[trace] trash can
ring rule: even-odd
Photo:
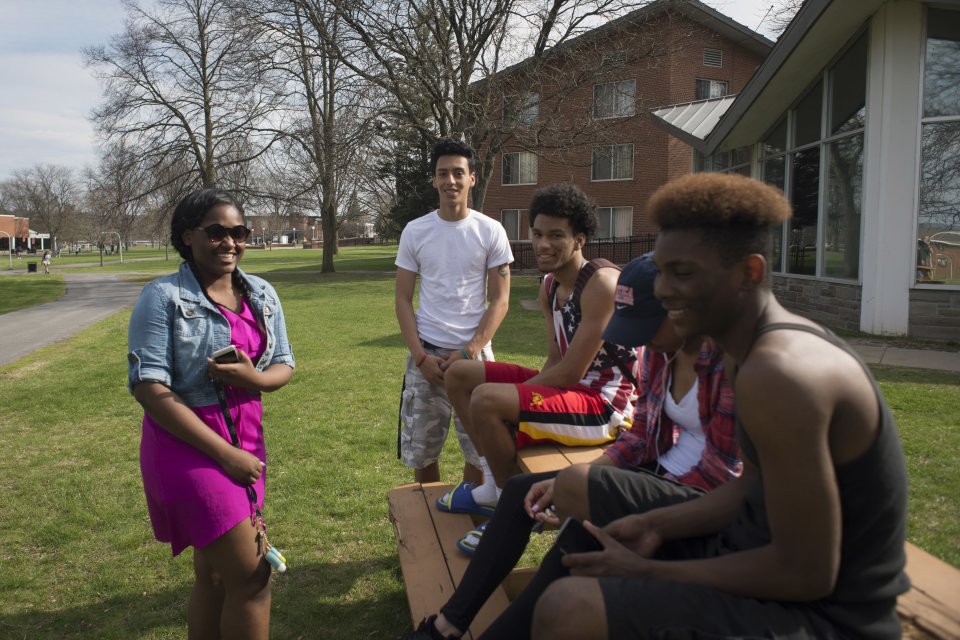
[[[27,272],[30,273],[36,273],[37,271],[37,262],[28,262],[27,265]]]

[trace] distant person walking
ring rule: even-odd
[[[44,269],[44,273],[48,274],[50,273],[49,269],[51,262],[52,255],[50,250],[45,250],[42,257],[42,264]]]

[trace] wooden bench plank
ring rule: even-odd
[[[517,456],[518,464],[523,471],[530,473],[536,473],[560,470],[574,464],[587,464],[592,462],[602,455],[604,447],[577,447],[560,445],[553,443],[545,443],[519,449]]]
[[[417,625],[421,619],[438,612],[452,594],[461,579],[470,558],[456,548],[456,541],[475,525],[470,515],[444,513],[435,508],[435,500],[452,487],[439,483],[414,483],[394,488],[388,496],[390,518],[392,522],[413,625]],[[483,632],[509,603],[503,588],[498,588],[478,614],[465,637],[471,638]]]
[[[946,639],[960,638],[960,571],[917,547],[907,542],[905,549],[907,557],[907,572],[913,585],[910,591],[898,598],[898,612],[902,618],[932,637]]]

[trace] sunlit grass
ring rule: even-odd
[[[125,335],[129,312],[121,313],[80,333],[72,339],[0,369],[0,446],[8,454],[0,469],[0,495],[4,496],[0,529],[0,638],[184,638],[185,615],[192,574],[190,551],[171,559],[168,547],[153,540],[142,491],[138,460],[140,409],[125,390]],[[264,270],[280,293],[299,366],[289,386],[265,397],[265,425],[269,458],[266,517],[272,541],[285,552],[291,570],[277,578],[274,593],[271,638],[393,638],[409,626],[409,615],[386,503],[386,492],[413,477],[396,459],[397,406],[405,351],[394,317],[392,275],[319,275],[317,268]],[[957,520],[960,477],[955,461],[960,453],[960,375],[877,368],[877,374],[898,420],[910,466],[910,538],[923,548],[960,566]],[[522,309],[520,301],[535,298],[537,278],[515,277],[510,312],[495,341],[498,359],[538,367],[546,354],[543,320],[539,312]],[[463,460],[451,439],[442,458],[444,479],[455,482]],[[247,267],[256,271],[259,259],[251,255]]]

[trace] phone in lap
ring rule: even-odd
[[[239,355],[237,349],[234,345],[229,345],[229,346],[216,351],[211,355],[211,359],[218,364],[223,364],[236,363],[240,361]]]
[[[603,546],[597,538],[586,529],[580,521],[573,518],[567,518],[562,525],[557,536],[555,543],[556,545],[564,555],[568,554],[590,552],[603,550]]]

